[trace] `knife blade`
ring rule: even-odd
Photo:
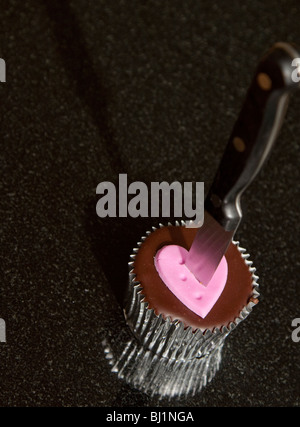
[[[275,141],[282,124],[285,115],[290,94],[300,87],[299,81],[293,78],[293,73],[295,69],[292,64],[294,59],[300,57],[300,53],[293,45],[285,43],[276,43],[263,57],[259,63],[242,108],[231,134],[212,185],[206,197],[204,205],[205,209],[204,223],[198,230],[188,254],[186,261],[186,265],[199,281],[206,286],[212,277],[233,238],[242,218],[241,201],[241,196],[245,190],[255,177],[265,162]]]

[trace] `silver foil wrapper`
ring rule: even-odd
[[[133,335],[131,339],[119,346],[117,350],[105,343],[106,356],[112,367],[112,371],[117,373],[118,377],[123,379],[132,386],[148,394],[168,398],[193,395],[197,393],[212,379],[219,368],[221,361],[221,353],[225,338],[242,321],[249,315],[255,303],[251,301],[242,309],[238,317],[234,319],[230,323],[219,328],[193,331],[192,327],[184,327],[182,322],[155,313],[144,299],[142,285],[136,281],[134,270],[134,260],[140,245],[148,237],[144,235],[134,250],[129,263],[129,283],[127,295],[127,300],[124,310],[125,319]],[[234,242],[252,275],[252,299],[259,298],[256,270],[253,266],[245,249],[240,247],[239,242]],[[153,226],[152,231],[157,230]],[[176,222],[177,227],[181,224]],[[183,221],[181,225],[186,225]]]
[[[131,386],[151,396],[156,396],[160,399],[165,398],[179,398],[192,396],[199,392],[206,384],[212,380],[220,365],[223,342],[219,344],[203,357],[188,359],[187,360],[162,357],[150,350],[147,350],[133,337],[120,347],[120,341],[118,336],[114,346],[106,340],[103,343],[105,353],[111,367],[111,371],[117,374],[117,376]],[[115,344],[119,341],[119,345]]]

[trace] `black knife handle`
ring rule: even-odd
[[[244,104],[236,122],[224,153],[217,173],[205,201],[205,209],[228,231],[235,231],[242,217],[240,202],[241,195],[259,171],[266,159],[272,147],[281,126],[285,113],[289,96],[292,91],[300,87],[300,83],[295,78],[295,67],[291,62],[296,58],[300,58],[300,54],[292,45],[284,43],[277,43],[261,60],[246,96]]]

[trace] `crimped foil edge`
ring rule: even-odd
[[[153,232],[158,229],[152,226],[152,231],[147,231],[145,236],[137,243],[137,247],[133,249],[133,253],[130,257],[129,268],[129,283],[126,303],[124,309],[124,314],[127,322],[133,333],[136,338],[144,348],[150,350],[157,355],[171,359],[180,360],[188,360],[205,356],[222,343],[230,332],[242,321],[249,315],[255,305],[259,296],[258,287],[258,277],[255,273],[257,268],[253,267],[253,262],[249,260],[250,255],[240,245],[238,241],[233,241],[249,269],[252,275],[252,294],[247,305],[242,309],[237,317],[227,325],[204,330],[198,329],[195,330],[191,327],[184,327],[183,323],[177,319],[172,319],[161,314],[157,315],[155,312],[144,299],[142,284],[136,280],[136,276],[133,271],[135,257],[143,241]],[[185,221],[176,221],[175,226],[186,226]],[[164,227],[163,223],[158,225],[160,228]],[[173,226],[175,225],[168,222],[168,226]]]

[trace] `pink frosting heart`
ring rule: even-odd
[[[182,247],[177,245],[167,245],[160,249],[155,256],[155,267],[160,277],[169,289],[183,304],[200,317],[205,318],[217,301],[221,294],[225,286],[227,280],[228,270],[227,262],[225,257],[223,257],[215,273],[209,283],[205,286],[199,282],[186,266],[185,261],[188,251]]]

